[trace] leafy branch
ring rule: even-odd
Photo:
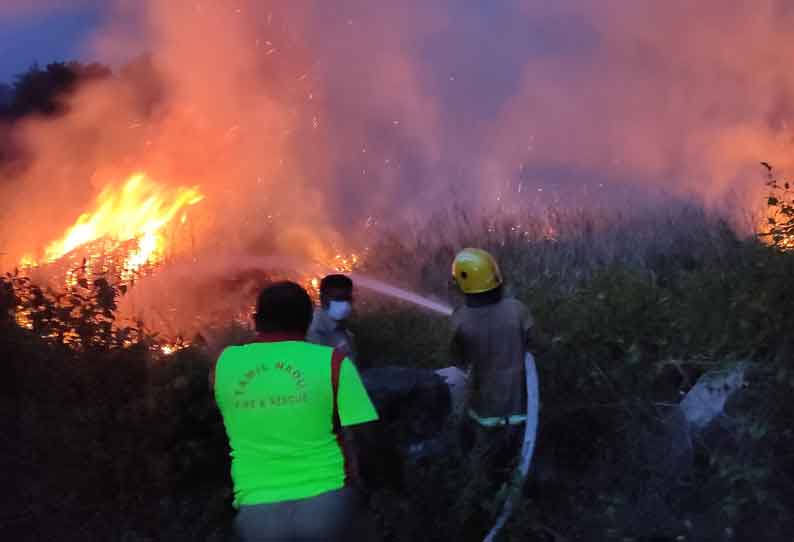
[[[765,183],[770,192],[767,198],[767,205],[771,211],[767,219],[767,230],[758,234],[763,237],[770,237],[773,245],[783,250],[790,250],[794,248],[794,191],[790,182],[786,181],[779,181],[773,170],[772,166],[765,162],[761,162],[767,171],[767,178]]]

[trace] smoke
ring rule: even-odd
[[[116,66],[146,50],[152,58],[108,80],[85,86],[69,100],[70,114],[56,120],[27,120],[14,133],[33,156],[31,165],[1,192],[0,239],[6,252],[19,255],[57,238],[105,184],[123,179],[133,171],[145,170],[158,182],[200,186],[208,198],[192,213],[205,234],[198,236],[200,247],[263,251],[280,234],[282,246],[343,244],[373,221],[393,226],[448,206],[452,200],[483,210],[506,198],[533,205],[541,193],[603,185],[604,199],[626,187],[639,193],[655,188],[717,202],[760,183],[757,164],[762,160],[789,168],[793,79],[787,63],[793,44],[794,9],[782,0],[718,0],[654,2],[580,0],[559,4],[529,0],[490,3],[446,0],[375,3],[364,0],[271,2],[248,1],[117,1],[93,44],[98,59]],[[55,1],[27,3],[27,8],[63,7]]]
[[[288,213],[290,223],[321,228],[324,222],[320,211],[318,187],[312,186],[289,158],[298,151],[294,133],[311,124],[310,109],[302,106],[307,94],[297,74],[286,73],[285,63],[301,64],[300,51],[284,43],[281,56],[269,55],[270,41],[283,32],[281,27],[266,33],[261,20],[253,21],[227,3],[150,2],[144,6],[123,2],[116,5],[118,16],[95,40],[98,53],[118,57],[124,50],[135,51],[142,41],[152,53],[151,61],[141,60],[112,79],[86,85],[68,100],[69,114],[57,119],[28,119],[19,124],[14,135],[33,158],[29,165],[4,191],[3,200],[10,203],[3,216],[6,250],[15,255],[36,249],[60,235],[90,203],[101,187],[123,181],[133,172],[143,170],[159,183],[200,186],[208,204],[202,206],[208,243],[229,245],[254,241],[265,217]],[[139,24],[129,25],[128,14]],[[283,75],[274,74],[273,68],[285,71]]]
[[[792,75],[786,66],[794,41],[787,29],[794,20],[790,4],[776,0],[767,0],[750,5],[742,2],[581,2],[555,13],[527,4],[522,16],[545,37],[546,50],[523,63],[520,89],[506,102],[494,127],[493,138],[500,163],[561,163],[637,183],[663,183],[672,189],[701,193],[713,200],[745,183],[758,182],[758,162],[765,159],[782,167],[790,166]]]

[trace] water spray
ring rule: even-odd
[[[414,304],[445,316],[451,316],[453,312],[452,307],[417,294],[388,284],[378,280],[355,273],[347,274],[355,284],[369,290],[375,291],[384,295]]]
[[[361,274],[352,272],[341,272],[352,280],[355,285],[381,294],[413,304],[444,316],[451,316],[454,310],[451,306],[418,294]],[[338,270],[323,263],[315,261],[311,263],[296,258],[277,255],[268,257],[246,258],[242,261],[263,269],[282,267],[287,267],[296,270],[306,271],[312,269],[316,271],[322,269],[323,273],[339,272]]]

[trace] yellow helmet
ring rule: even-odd
[[[503,283],[502,274],[496,261],[491,254],[483,250],[474,248],[466,248],[457,254],[452,265],[452,275],[457,284],[465,294],[473,294],[487,292],[495,289]]]

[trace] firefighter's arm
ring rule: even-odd
[[[471,375],[472,365],[465,360],[462,344],[462,342],[458,336],[452,339],[450,353],[453,365],[465,373],[467,378]]]
[[[452,363],[463,371],[468,374],[471,369],[470,365],[466,363],[463,348],[463,340],[459,324],[456,317],[456,313],[454,313],[452,317],[451,328],[451,337],[449,345],[449,353]]]
[[[522,312],[522,327],[524,334],[525,347],[527,351],[539,356],[548,349],[548,342],[541,331],[539,330],[529,309],[524,306]]]
[[[526,350],[532,353],[537,356],[541,354],[545,349],[543,346],[543,341],[537,328],[534,326],[527,330],[525,336],[526,346]]]
[[[457,365],[463,365],[462,347],[460,339],[458,335],[454,334],[450,341],[449,350],[449,354],[452,361]]]
[[[551,345],[551,341],[547,335],[535,325],[530,325],[525,331],[525,346],[527,351],[532,353],[536,356],[542,356],[547,351],[548,351]]]

